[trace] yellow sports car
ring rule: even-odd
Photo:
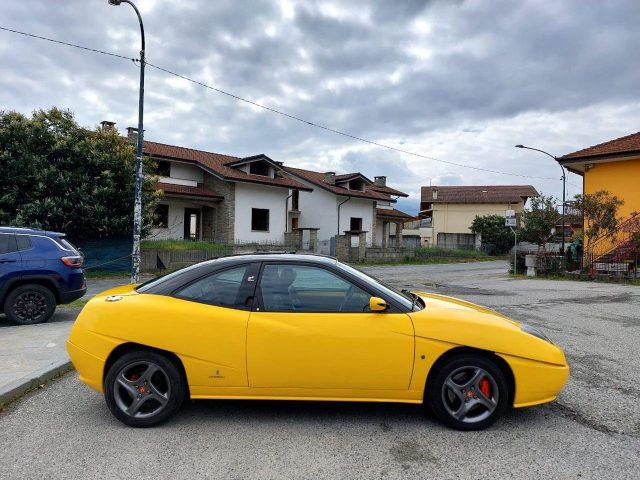
[[[192,266],[137,286],[118,287],[94,297],[82,310],[70,333],[67,349],[81,380],[103,394],[114,417],[128,425],[139,427],[156,425],[178,411],[184,399],[261,399],[426,403],[439,420],[460,430],[479,430],[493,423],[508,406],[523,407],[553,401],[568,379],[569,369],[563,351],[539,332],[495,312],[465,301],[433,294],[395,290],[353,268],[328,257],[284,254],[230,256]]]

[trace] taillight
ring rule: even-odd
[[[77,268],[81,267],[83,264],[83,257],[81,256],[69,256],[67,257],[61,257],[61,261],[67,266]]]

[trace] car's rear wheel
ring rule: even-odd
[[[5,300],[4,311],[8,319],[13,322],[22,325],[29,325],[46,322],[50,319],[55,311],[56,305],[56,299],[52,291],[45,286],[33,284],[19,286],[10,292]]]
[[[427,386],[427,398],[434,414],[442,422],[458,430],[481,430],[493,424],[505,410],[509,400],[509,395],[507,379],[502,371],[491,359],[484,356],[472,354],[463,354],[447,359],[440,365]]]
[[[153,351],[137,351],[127,353],[114,362],[106,375],[104,388],[106,401],[110,410],[117,419],[130,426],[137,427],[148,427],[156,425],[166,420],[180,409],[185,393],[185,383],[179,370],[172,360],[161,354]]]

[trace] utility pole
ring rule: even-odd
[[[143,138],[144,132],[143,121],[144,99],[144,80],[145,58],[145,38],[143,22],[139,11],[133,2],[129,0],[107,0],[110,5],[118,6],[122,3],[126,3],[132,6],[138,18],[141,35],[140,66],[140,80],[139,93],[138,116],[137,147],[137,153],[135,165],[134,211],[133,226],[132,270],[131,271],[131,283],[137,283],[139,279],[140,261],[140,248],[142,221],[142,193],[143,171]]]

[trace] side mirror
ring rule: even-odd
[[[388,304],[387,303],[384,299],[377,297],[371,297],[369,303],[369,307],[372,312],[377,312],[384,311],[388,308]]]

